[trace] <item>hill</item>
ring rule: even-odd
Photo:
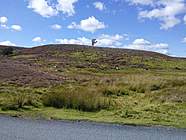
[[[66,71],[75,71],[79,72],[80,70],[85,72],[99,72],[120,71],[128,69],[156,70],[160,70],[167,69],[174,71],[186,71],[186,63],[185,59],[179,58],[175,58],[171,57],[161,54],[152,52],[133,50],[122,49],[102,48],[94,48],[89,46],[69,45],[48,45],[32,48],[26,48],[14,47],[14,54],[10,57],[1,57],[0,64],[1,73],[0,71],[0,81],[8,81],[12,83],[24,85],[33,85],[38,86],[54,84],[63,82],[63,80],[71,78],[71,77],[66,75]],[[8,46],[0,46],[0,50],[4,48]]]
[[[2,51],[9,46],[0,46],[0,108],[1,112],[6,114],[13,113],[21,115],[26,115],[41,116],[66,119],[85,119],[97,121],[142,124],[157,124],[177,126],[182,127],[186,127],[185,113],[186,105],[186,59],[173,57],[153,52],[126,49],[104,48],[76,45],[48,45],[30,48],[13,47],[13,54],[3,56]],[[57,110],[54,108],[61,108],[63,109]],[[28,112],[28,107],[31,112]],[[91,115],[89,112],[93,112]],[[80,112],[75,111],[80,110]]]

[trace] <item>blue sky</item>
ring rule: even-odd
[[[160,52],[161,53],[177,56],[186,56],[186,0],[13,0],[1,0],[0,5],[0,44],[9,45],[14,45],[30,47],[40,45],[52,43],[60,43],[81,44],[90,45],[92,38],[97,38],[98,42],[97,46],[106,47],[124,48],[137,49]]]

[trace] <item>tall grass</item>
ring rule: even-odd
[[[64,108],[77,109],[83,111],[90,111],[90,112],[94,111],[98,111],[102,109],[105,109],[109,107],[111,103],[110,104],[110,99],[106,98],[102,96],[102,93],[98,92],[98,91],[87,88],[61,88],[63,89],[59,88],[58,89],[50,91],[50,92],[43,96],[43,102],[45,106],[50,106],[58,108]]]
[[[186,85],[186,78],[182,77],[165,77],[159,76],[145,75],[141,74],[143,75],[131,75],[127,77],[124,79],[124,83],[126,87],[127,88],[132,91],[134,91],[140,93],[150,92],[152,91],[161,90],[167,88],[179,87],[184,86]]]
[[[33,89],[29,88],[18,88],[12,87],[6,88],[4,87],[3,89],[2,87],[0,92],[2,92],[3,96],[1,96],[1,98],[3,101],[0,100],[1,101],[0,103],[3,110],[13,110],[24,109],[26,105],[27,106],[39,107],[43,104],[40,103],[40,97],[39,93],[35,93],[37,92]]]

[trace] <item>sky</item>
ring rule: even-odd
[[[0,0],[0,45],[9,45],[27,47],[32,47],[47,44],[76,44],[91,45],[91,39],[95,38],[99,41],[95,46],[105,47],[120,48],[135,49],[153,51],[173,56],[182,56],[186,57],[186,0]]]

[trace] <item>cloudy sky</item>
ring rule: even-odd
[[[137,49],[160,52],[161,53],[177,56],[186,56],[186,0],[0,0],[0,44],[7,45],[15,45],[29,47],[52,43],[60,43],[81,44],[90,45],[92,38],[97,38],[98,42],[97,46],[106,47],[124,48]]]

